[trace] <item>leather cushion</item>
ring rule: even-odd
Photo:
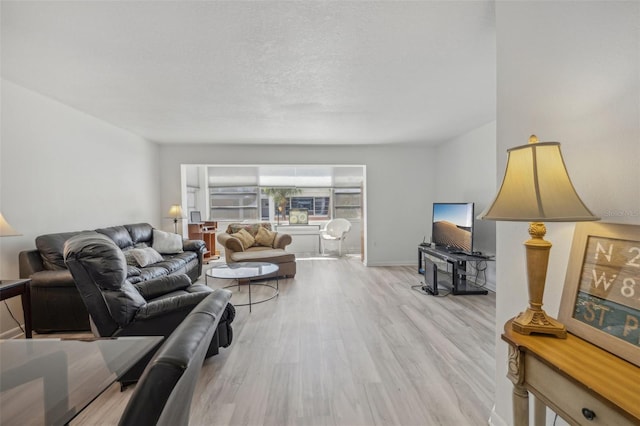
[[[132,321],[139,309],[147,304],[146,300],[143,297],[134,287],[130,282],[124,280],[124,282],[118,291],[111,291],[107,290],[103,291],[103,296],[113,319],[121,327],[127,326]]]
[[[137,224],[128,224],[124,226],[128,231],[133,242],[135,244],[142,242],[150,243],[152,240],[152,236],[153,228],[150,224],[146,223],[139,223]]]
[[[166,258],[159,262],[153,264],[154,267],[161,267],[166,269],[170,273],[171,273],[185,266],[185,261],[181,259],[177,258]]]
[[[166,275],[168,271],[164,268],[162,267],[158,267],[154,266],[149,266],[141,269],[141,272],[140,276],[143,282],[144,281],[149,280],[155,278]]]
[[[61,233],[41,235],[36,238],[35,243],[43,262],[43,266],[48,270],[59,270],[66,269],[63,252],[65,243],[68,239],[81,233],[82,232],[68,232],[66,233]],[[84,231],[88,233],[92,231]]]
[[[147,300],[149,300],[166,295],[173,292],[183,290],[191,285],[191,281],[187,275],[181,274],[182,275],[165,276],[157,278],[153,280],[147,281],[134,285],[134,288]]]
[[[141,274],[141,270],[135,266],[127,265],[127,279],[129,279],[131,277],[138,276]]]
[[[121,249],[132,246],[134,244],[128,231],[124,226],[115,226],[106,228],[96,229],[96,232],[103,234],[107,236]]]
[[[165,260],[170,259],[178,259],[186,263],[187,263],[193,260],[197,260],[199,255],[195,252],[191,251],[186,251],[181,253],[169,255],[164,255],[163,257]]]

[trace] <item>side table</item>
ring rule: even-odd
[[[30,289],[30,279],[19,279],[17,280],[0,280],[0,300],[3,300],[20,295],[23,309],[24,316],[25,338],[32,338],[31,312]]]
[[[546,406],[551,409],[571,425],[600,425],[633,426],[640,425],[640,408],[638,397],[640,393],[640,368],[568,332],[566,340],[550,336],[538,335],[524,335],[512,331],[511,320],[505,324],[502,339],[509,344],[508,377],[513,382],[513,425],[518,426],[529,426],[529,393],[534,395],[534,425],[539,426],[546,424]]]

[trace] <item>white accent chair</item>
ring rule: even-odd
[[[322,248],[322,254],[325,254],[326,241],[337,241],[339,254],[342,257],[342,243],[346,237],[351,228],[351,224],[348,220],[341,218],[337,218],[329,221],[326,225],[324,229],[320,231],[320,236]]]

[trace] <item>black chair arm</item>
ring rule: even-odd
[[[31,275],[31,287],[75,287],[75,283],[70,271],[68,270],[43,270],[45,271],[36,272]]]
[[[21,251],[19,254],[19,272],[20,278],[29,278],[33,273],[44,270],[44,267],[40,253],[38,250],[29,250],[27,251]]]
[[[194,307],[207,295],[202,293],[189,293],[176,296],[155,300],[151,301],[139,309],[135,316],[134,321],[146,321],[167,315],[174,311],[179,311],[189,307]]]
[[[165,276],[133,284],[140,294],[148,301],[171,292],[188,288],[191,284],[190,278],[185,274],[180,274],[178,275],[173,275]]]
[[[206,252],[206,246],[204,241],[202,240],[194,240],[187,239],[183,240],[183,250],[186,251],[191,251],[199,253],[203,253]]]

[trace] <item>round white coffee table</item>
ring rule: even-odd
[[[264,262],[238,262],[236,263],[214,266],[205,272],[205,282],[208,286],[208,278],[225,279],[237,280],[237,284],[231,284],[222,288],[226,288],[237,287],[239,292],[242,285],[247,285],[249,294],[249,302],[242,304],[232,304],[235,306],[249,306],[251,312],[251,305],[265,302],[278,296],[279,292],[279,283],[277,274],[276,277],[276,286],[263,282],[259,283],[250,281],[253,279],[265,277],[275,273],[279,270],[279,266],[275,264]],[[257,301],[252,301],[251,287],[255,285],[271,288],[276,291],[270,296]]]

